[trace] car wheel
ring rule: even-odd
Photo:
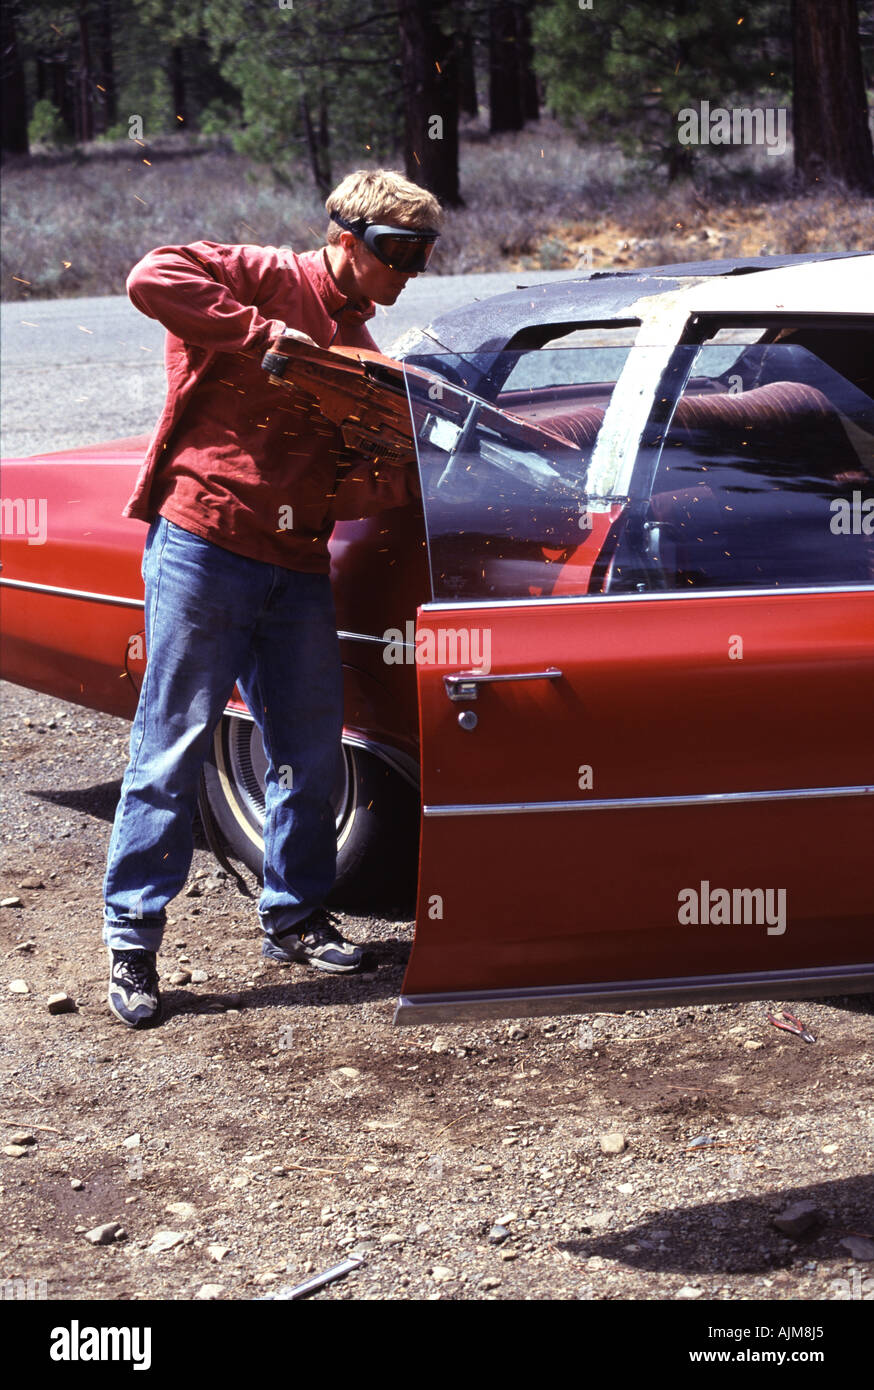
[[[389,904],[407,909],[416,887],[419,801],[415,791],[381,759],[363,749],[343,743],[340,770],[332,798],[337,830],[337,881],[327,902],[336,907],[367,907]],[[211,813],[231,853],[262,879],[263,867],[266,758],[259,730],[252,720],[225,715],[215,730],[212,751],[204,767],[205,787]]]

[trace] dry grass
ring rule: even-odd
[[[832,188],[800,195],[791,186],[791,153],[778,160],[748,151],[702,165],[693,181],[667,186],[655,175],[646,176],[614,150],[584,148],[552,122],[545,120],[522,133],[488,140],[476,125],[467,126],[462,143],[461,180],[467,206],[450,212],[434,268],[439,273],[570,268],[589,262],[596,268],[633,266],[747,254],[871,248],[872,202]],[[5,173],[3,298],[7,299],[122,293],[129,268],[151,247],[200,240],[289,244],[301,251],[320,244],[325,219],[321,201],[305,175],[288,188],[244,158],[216,146],[191,148],[169,138],[144,148],[132,143],[10,166]]]

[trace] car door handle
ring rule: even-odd
[[[495,673],[463,672],[444,676],[444,686],[449,699],[454,702],[473,700],[478,699],[478,688],[480,684],[506,681],[553,680],[560,678],[563,673],[559,668],[550,667],[542,671],[515,673]]]

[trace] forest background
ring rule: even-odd
[[[434,267],[438,274],[493,270],[599,269],[762,253],[870,249],[874,209],[871,90],[874,79],[874,4],[847,0],[757,0],[756,4],[634,3],[625,0],[163,0],[6,0],[2,19],[3,299],[122,293],[127,270],[150,247],[199,239],[312,247],[324,240],[324,196],[347,172],[358,167],[395,166],[439,195],[449,215]],[[688,114],[694,111],[699,141],[687,144]],[[785,128],[782,149],[765,135]]]

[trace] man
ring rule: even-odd
[[[310,402],[271,383],[259,363],[271,340],[289,332],[319,346],[377,347],[365,326],[379,304],[390,305],[427,261],[439,232],[442,210],[432,195],[392,170],[353,173],[329,196],[327,246],[307,253],[205,242],[153,251],[132,270],[127,289],[135,306],[166,326],[167,402],[125,514],[151,523],[143,555],[147,663],[107,859],[103,937],[110,954],[109,1008],[125,1025],[138,1028],[159,1021],[161,1010],[156,964],[168,904],[186,882],[193,852],[192,822],[202,765],[235,682],[260,730],[267,753],[264,882],[259,905],[264,957],[344,974],[360,969],[363,949],[343,939],[323,905],[336,875],[336,837],[331,801],[341,748],[342,686],[327,544],[334,521],[409,501],[417,492],[411,465],[377,468],[350,460],[339,433],[310,409]]]

